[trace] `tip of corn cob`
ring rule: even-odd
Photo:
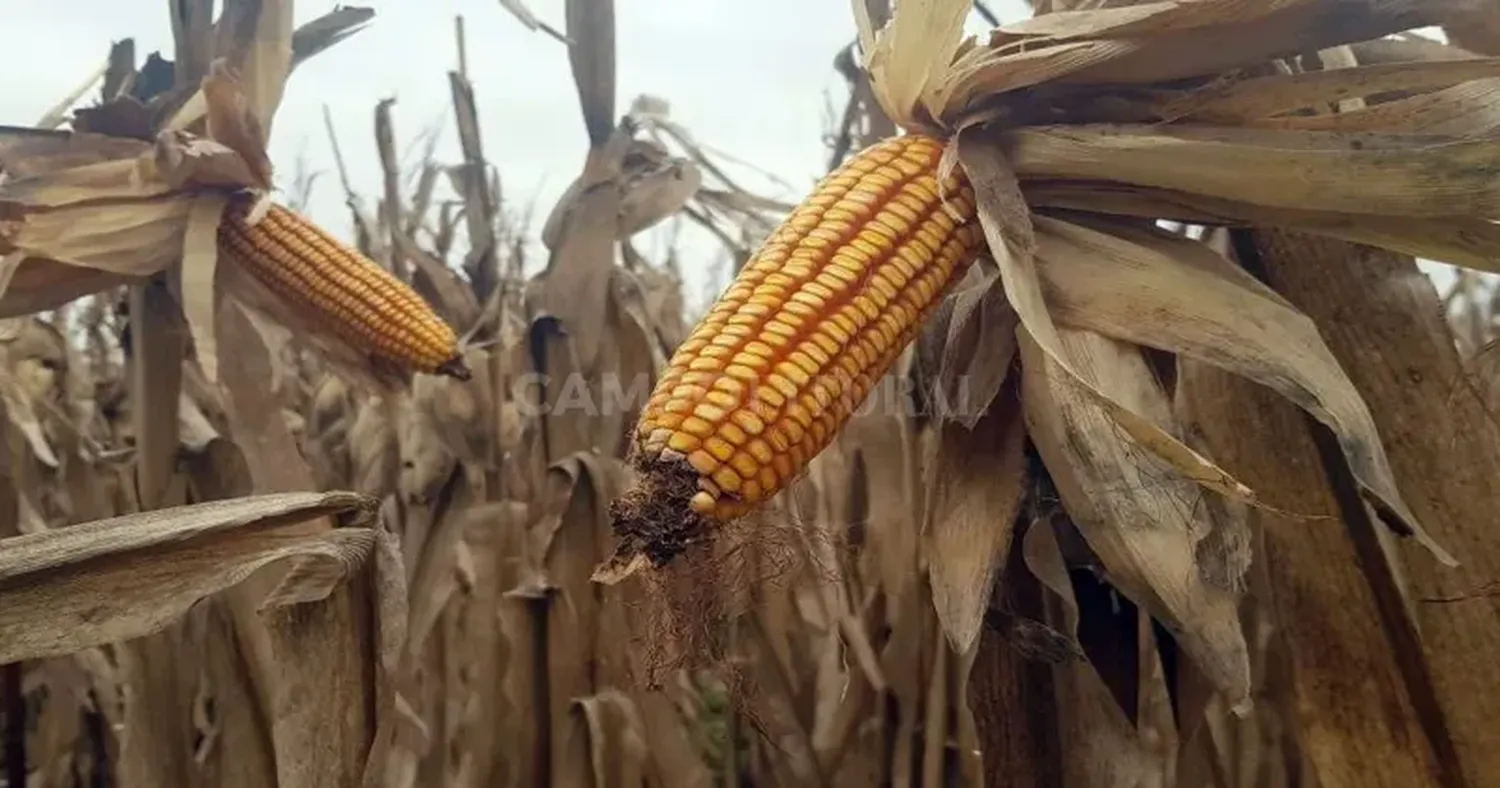
[[[670,458],[648,458],[637,455],[632,459],[637,472],[637,482],[609,505],[609,512],[618,542],[614,553],[594,571],[592,581],[612,585],[649,566],[663,566],[694,543],[707,532],[711,524],[709,519],[692,508],[691,501],[700,492],[697,474],[688,465]]]
[[[472,373],[461,354],[455,354],[453,357],[439,365],[433,370],[433,374],[449,377],[466,382],[472,380]]]

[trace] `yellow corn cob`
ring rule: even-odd
[[[864,149],[824,179],[757,252],[703,320],[675,352],[646,405],[633,437],[631,461],[640,476],[633,491],[615,503],[613,515],[621,544],[615,558],[595,575],[604,581],[630,573],[641,554],[663,564],[711,523],[733,520],[779,492],[826,446],[916,335],[930,310],[984,247],[971,187],[960,173],[939,182],[938,169],[944,143],[926,136],[905,134]]]
[[[220,252],[247,270],[289,304],[305,306],[311,317],[352,347],[397,367],[466,380],[471,376],[459,353],[455,333],[414,290],[379,266],[296,213],[274,203],[260,221],[250,226],[245,218],[254,200],[236,197],[227,211],[217,233]]]

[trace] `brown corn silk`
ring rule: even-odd
[[[621,578],[648,560],[663,565],[715,526],[735,521],[785,489],[830,442],[916,336],[930,311],[979,254],[984,244],[971,187],[960,172],[941,178],[942,140],[912,133],[874,143],[829,174],[778,227],[675,352],[646,405],[633,436],[629,459],[638,475],[635,486],[614,504],[612,514],[620,546],[596,577]]]
[[[346,342],[376,359],[400,368],[468,380],[471,373],[463,362],[455,332],[414,290],[385,269],[292,210],[272,203],[259,222],[247,221],[255,200],[244,194],[232,200],[218,229],[218,243],[221,253],[246,269],[287,303],[304,306],[307,314]]]

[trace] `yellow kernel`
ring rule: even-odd
[[[736,397],[736,401],[738,401],[738,396],[743,394],[745,387],[744,383],[740,380],[730,377],[723,377],[714,381],[713,388],[717,390],[725,392]]]
[[[686,417],[681,425],[681,429],[698,437],[703,438],[712,434],[714,429],[713,425],[699,417],[693,416]]]
[[[785,451],[778,453],[773,457],[772,464],[779,481],[785,482],[792,478],[794,470],[791,457]]]
[[[800,387],[807,385],[810,379],[809,373],[801,367],[789,361],[785,361],[774,365],[775,372],[791,382],[793,386],[790,391],[783,389],[787,396],[794,396]],[[770,377],[774,381],[777,377],[776,373]]]
[[[697,356],[689,364],[689,368],[693,370],[718,370],[722,368],[723,362],[719,359],[708,356]]]
[[[774,453],[769,445],[763,440],[758,438],[750,441],[745,450],[758,462],[762,464],[767,464],[771,463]]]
[[[792,351],[788,356],[789,360],[805,371],[809,375],[814,375],[818,373],[820,369],[820,364],[816,361],[803,349]]]
[[[734,357],[732,366],[738,366],[754,370],[766,368],[769,364],[768,356],[763,356],[745,352],[740,352]],[[752,372],[752,380],[755,373]]]
[[[731,421],[750,435],[759,435],[765,429],[765,423],[760,418],[750,411],[744,410],[739,410],[731,415]]]
[[[679,452],[686,453],[690,452],[698,448],[702,444],[699,437],[683,432],[678,431],[672,433],[667,443],[668,447]]]
[[[690,383],[685,383],[677,386],[671,391],[671,397],[679,399],[700,399],[707,393],[706,389],[702,386]]]
[[[780,334],[784,336],[794,336],[796,332],[795,327],[786,322],[786,315],[779,318],[768,321],[764,328],[768,332],[774,334]]]
[[[749,438],[742,429],[732,422],[727,421],[719,424],[719,434],[723,439],[736,446],[741,445]]]
[[[687,458],[689,465],[700,474],[706,475],[710,474],[719,467],[719,461],[704,450],[700,449],[689,454]]]
[[[719,406],[708,403],[700,403],[695,407],[693,412],[695,416],[704,420],[710,423],[720,423],[727,415],[725,410]]]
[[[734,447],[721,438],[716,436],[707,438],[704,442],[703,447],[706,450],[719,461],[728,461],[734,454]]]
[[[741,478],[733,468],[724,466],[714,473],[712,477],[714,482],[720,486],[726,492],[733,493],[739,490],[742,482]]]
[[[759,464],[747,454],[741,452],[735,454],[728,461],[731,466],[737,471],[741,479],[752,479],[759,471]]]

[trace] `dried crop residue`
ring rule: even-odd
[[[713,527],[714,523],[690,509],[689,502],[698,491],[698,476],[692,467],[681,461],[644,458],[637,456],[633,461],[637,475],[636,482],[619,498],[610,504],[610,513],[615,534],[621,541],[610,564],[624,568],[642,555],[659,568],[683,552]]]
[[[830,582],[837,574],[815,557],[826,552],[812,549],[813,541],[823,537],[764,509],[726,522],[699,515],[688,504],[698,489],[698,477],[691,467],[678,461],[636,458],[637,481],[609,507],[618,543],[615,553],[594,577],[613,584],[629,577],[637,583],[626,596],[638,676],[648,689],[658,689],[679,675],[718,674],[731,698],[745,699],[750,693],[741,664],[745,640],[754,626],[749,620],[760,601],[814,572],[816,582]]]

